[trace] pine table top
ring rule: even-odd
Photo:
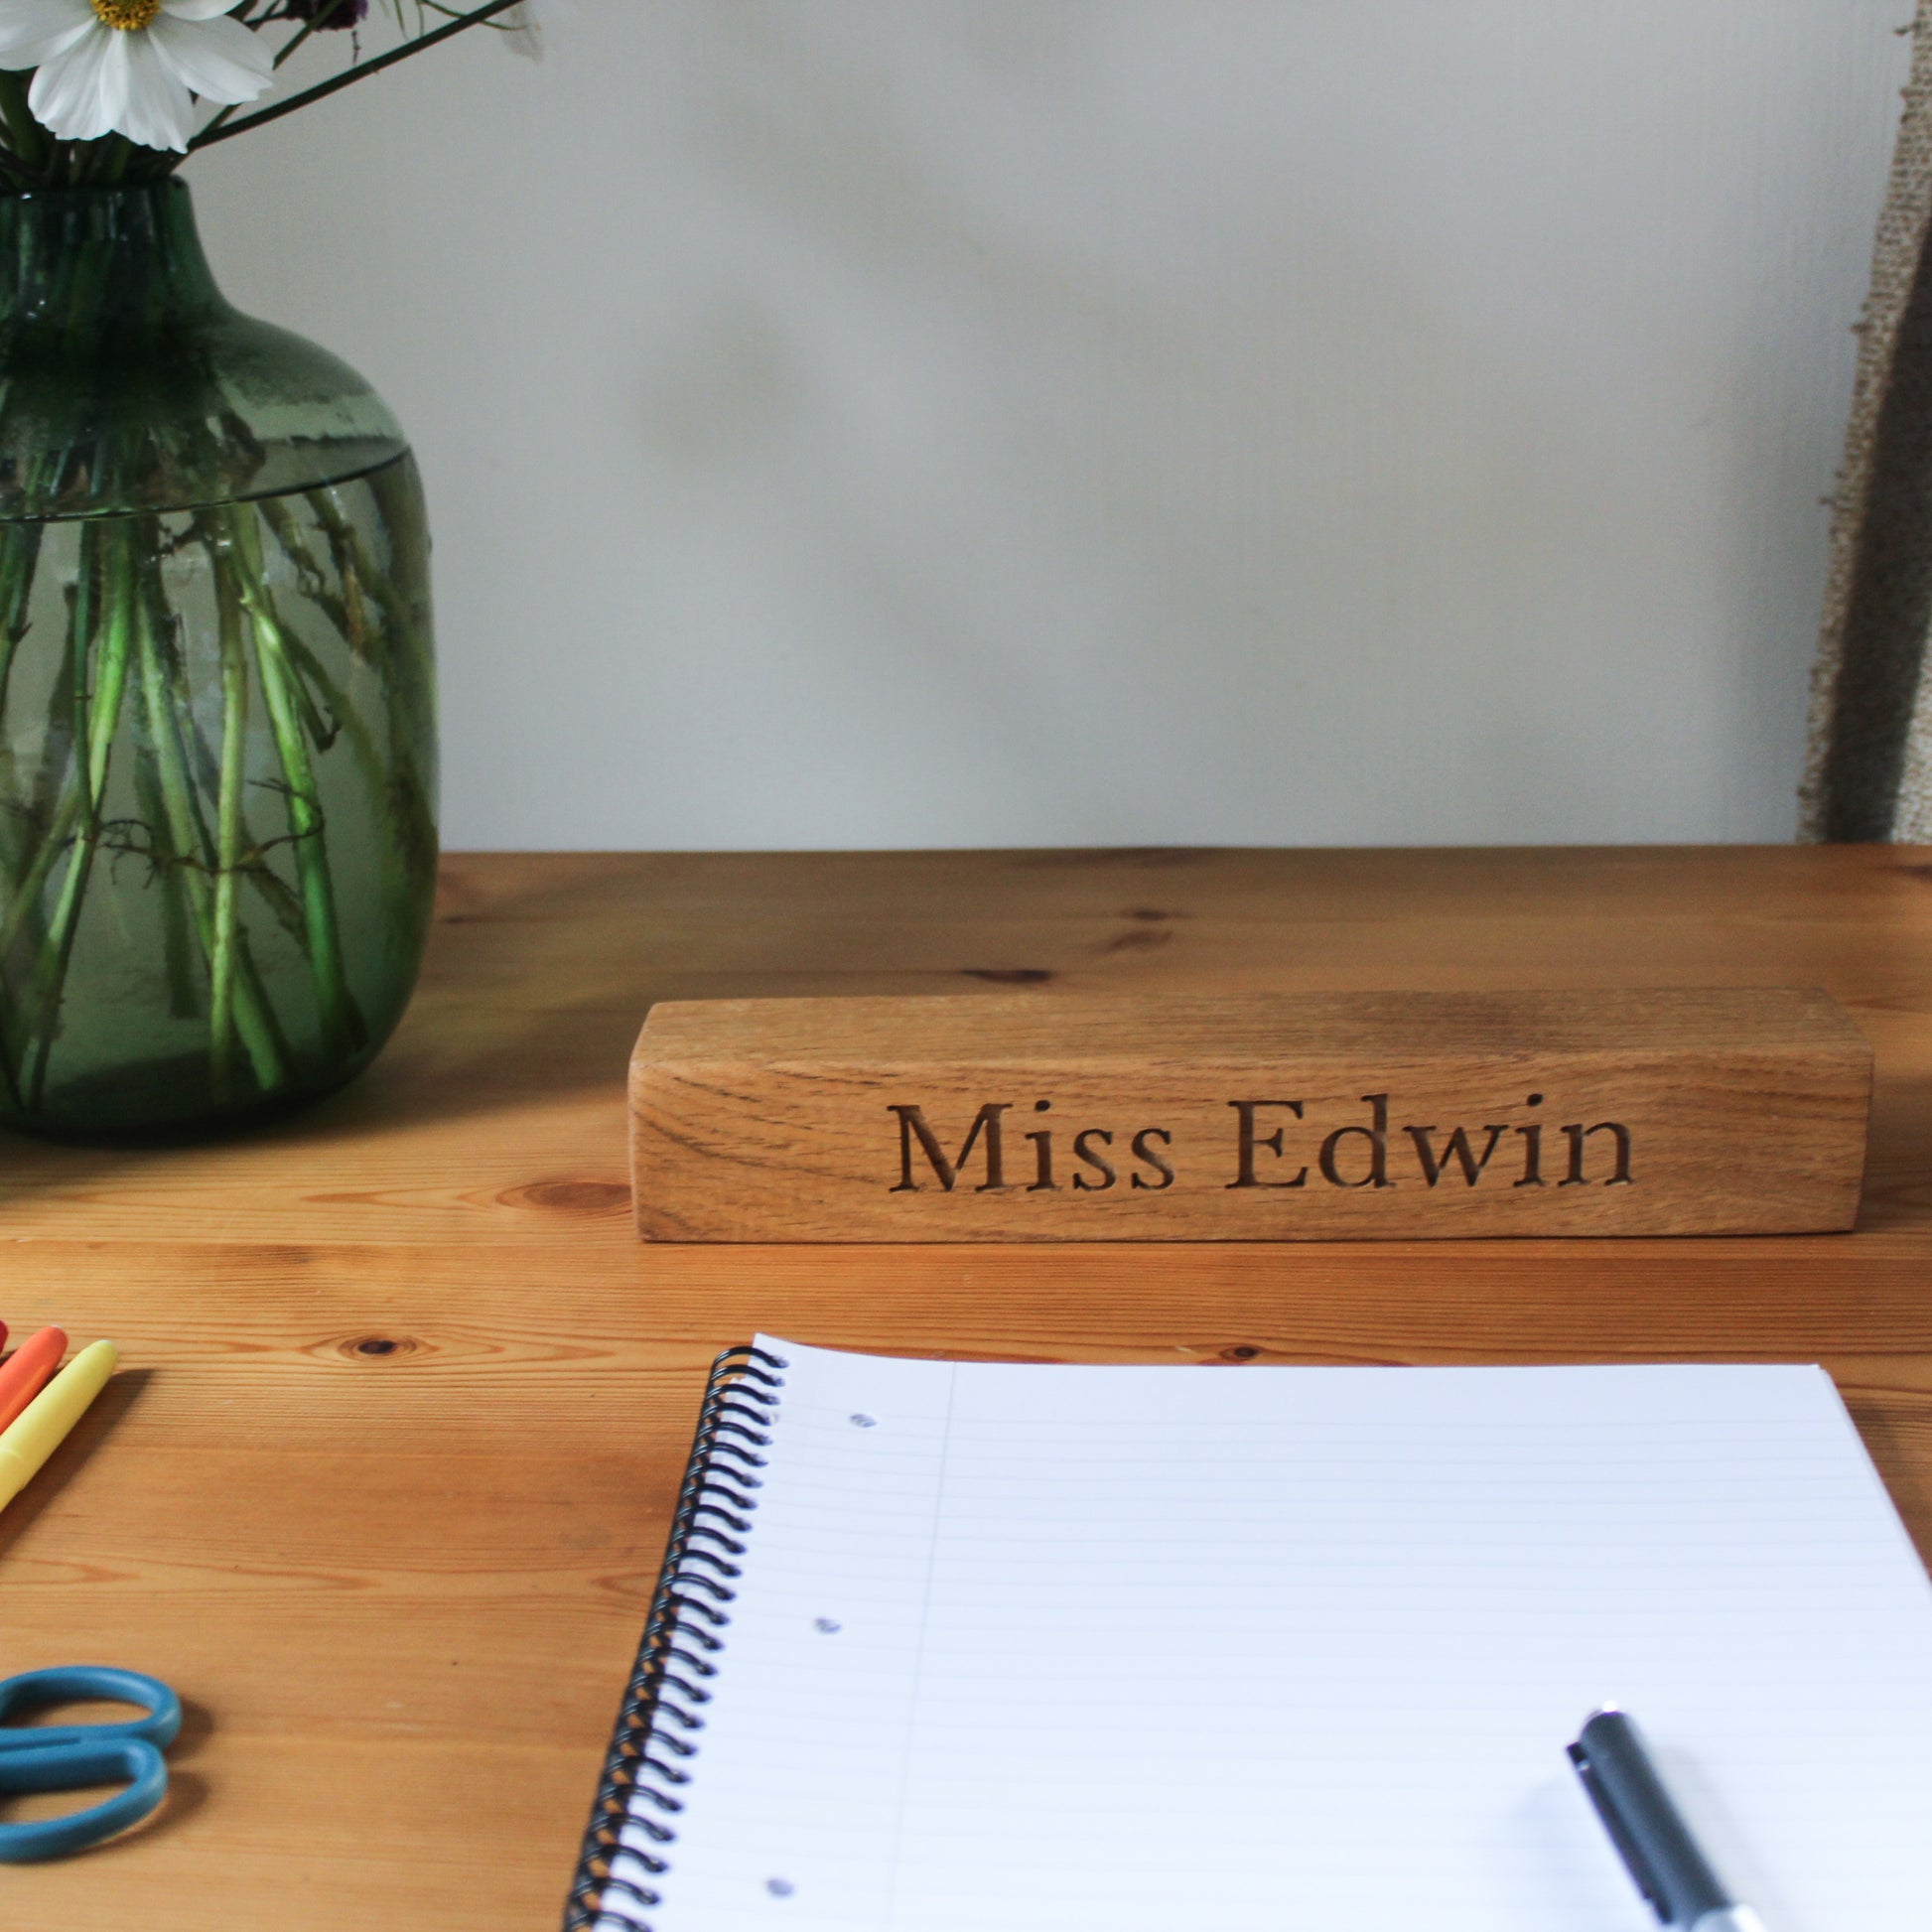
[[[121,1663],[172,1681],[190,1707],[168,1811],[147,1828],[76,1861],[0,1874],[9,1932],[205,1932],[213,1925],[315,1932],[548,1932],[556,1924],[616,1703],[647,1604],[704,1376],[713,1353],[759,1328],[820,1344],[1036,1359],[1196,1363],[1712,1358],[1822,1360],[1833,1370],[1922,1551],[1932,1553],[1932,852],[1873,847],[450,857],[423,989],[385,1057],[347,1093],[241,1145],[144,1154],[54,1149],[0,1136],[0,1312],[20,1335],[45,1322],[121,1342],[126,1366],[78,1433],[0,1522],[4,1670],[77,1661]],[[625,1172],[623,1066],[648,1004],[716,995],[1035,990],[1609,987],[1819,984],[1845,1001],[1876,1049],[1878,1079],[1864,1206],[1853,1235],[1745,1239],[1098,1247],[645,1248],[632,1238]]]

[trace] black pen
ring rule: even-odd
[[[1608,1707],[1591,1715],[1568,1752],[1581,1780],[1633,1881],[1665,1926],[1691,1932],[1765,1932],[1756,1911],[1733,1897],[1702,1852],[1654,1768],[1636,1725],[1625,1714]]]

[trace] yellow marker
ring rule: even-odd
[[[0,1509],[13,1498],[42,1467],[101,1390],[117,1366],[118,1354],[113,1342],[100,1340],[85,1347],[55,1377],[0,1436]]]

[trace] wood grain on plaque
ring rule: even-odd
[[[1857,1214],[1871,1078],[1871,1050],[1838,1004],[1816,989],[1754,988],[1635,991],[775,1000],[664,1003],[647,1017],[630,1068],[632,1173],[639,1233],[658,1240],[1262,1240],[1421,1236],[1784,1233],[1849,1229]]]

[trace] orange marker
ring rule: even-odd
[[[11,1424],[56,1373],[67,1345],[67,1335],[59,1327],[46,1327],[27,1338],[0,1367],[0,1431]]]

